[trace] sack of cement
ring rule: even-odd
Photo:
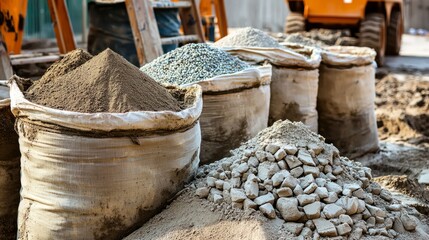
[[[335,46],[337,47],[328,47],[322,54],[322,63],[320,67],[320,75],[317,107],[319,114],[319,133],[339,148],[341,152],[351,158],[353,158],[378,149],[378,140],[374,101],[375,99],[375,69],[374,65],[375,53],[371,48],[347,47]]]
[[[10,110],[10,99],[2,97],[8,97],[8,88],[0,86],[0,190],[0,238],[8,240],[16,239],[17,226],[16,225],[18,209],[18,205],[20,200],[19,194],[20,188],[20,155],[18,137],[14,129],[15,119]]]
[[[206,44],[189,44],[162,56],[141,68],[142,71],[165,84],[173,84],[187,86],[198,84],[202,87],[204,104],[200,120],[202,134],[201,163],[209,163],[218,160],[228,155],[230,151],[254,136],[260,131],[267,127],[269,108],[270,94],[271,66],[252,67],[246,63],[217,48],[210,47]]]
[[[21,144],[22,160],[22,185],[18,221],[18,237],[22,239],[120,239],[133,231],[164,207],[193,175],[198,165],[201,139],[198,119],[202,109],[201,90],[199,86],[167,89],[143,73],[120,56],[109,49],[94,57],[80,51],[74,51],[50,68],[45,76],[23,93],[14,79],[11,85],[11,108],[17,119],[17,128]]]
[[[318,80],[318,68],[321,60],[320,53],[317,49],[302,47],[301,51],[297,52],[282,46],[265,33],[259,30],[250,28],[244,28],[218,41],[214,45],[221,48],[231,54],[236,56],[245,61],[254,64],[262,64],[266,62],[270,63],[272,67],[271,98],[270,102],[269,125],[278,120],[289,120],[302,122],[315,132],[317,132],[317,113],[316,109]]]

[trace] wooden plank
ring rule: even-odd
[[[205,42],[205,39],[201,21],[201,17],[195,0],[183,0],[189,2],[193,5],[192,6],[191,8],[184,8],[179,10],[180,18],[181,18],[184,35],[198,35],[199,39],[199,42]]]
[[[127,10],[133,34],[139,60],[140,65],[142,66],[147,63],[150,62],[158,57],[163,54],[161,42],[160,35],[154,13],[152,6],[149,0],[127,0],[125,1],[127,8]]]
[[[24,58],[12,59],[11,62],[13,66],[20,65],[30,64],[39,63],[53,62],[59,60],[60,58],[60,56],[56,55],[52,55],[48,56],[41,56]]]
[[[48,0],[48,4],[51,17],[53,24],[54,30],[56,37],[58,46],[60,53],[64,54],[71,51],[76,49],[76,43],[74,39],[73,32],[65,0]]]
[[[182,35],[184,36],[170,37],[161,38],[161,41],[163,45],[174,44],[184,43],[195,42],[199,42],[199,36],[197,35]]]

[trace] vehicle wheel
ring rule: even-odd
[[[383,65],[385,53],[386,45],[386,26],[384,14],[374,13],[372,14],[368,14],[365,19],[361,23],[360,30],[360,34],[359,38],[360,46],[372,48],[376,51],[377,55],[376,57],[376,61],[379,66]]]
[[[403,29],[402,28],[402,19],[401,12],[399,11],[395,11],[391,13],[390,23],[387,30],[387,34],[386,51],[388,55],[399,55],[400,50],[401,46]]]
[[[287,16],[286,21],[285,28],[285,32],[288,34],[305,31],[305,19],[303,15],[299,13],[296,13],[292,12]]]

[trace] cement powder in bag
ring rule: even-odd
[[[378,138],[374,103],[375,97],[375,69],[373,63],[375,55],[369,48],[341,47],[340,52],[336,46],[335,48],[327,48],[327,54],[323,53],[323,63],[320,68],[320,72],[319,87],[317,107],[319,114],[319,132],[329,141],[339,148],[341,152],[351,158],[357,157],[369,152],[374,151],[378,149]],[[343,59],[349,59],[348,66]],[[353,54],[357,55],[356,59],[352,58]],[[331,65],[336,63],[338,59],[338,65]],[[348,54],[347,49],[351,49]]]
[[[250,68],[237,73],[217,76],[213,78],[197,82],[203,89],[203,99],[204,103],[200,121],[202,134],[201,157],[201,163],[204,164],[213,162],[222,158],[229,154],[229,151],[237,147],[242,143],[255,136],[258,132],[267,127],[269,110],[271,73],[271,66],[267,65],[254,68]]]
[[[14,130],[14,117],[10,111],[10,99],[3,99],[0,97],[0,173],[0,233],[1,239],[16,239],[16,233],[17,229],[16,222],[17,220],[18,206],[20,199],[19,193],[20,189],[20,155],[18,137]]]
[[[271,88],[270,110],[269,117],[269,125],[278,120],[285,120],[300,121],[307,125],[312,130],[317,132],[317,112],[316,108],[318,80],[318,69],[321,59],[320,52],[316,49],[300,46],[300,51],[295,51],[285,48],[269,48],[247,47],[229,47],[221,48],[232,54],[237,56],[243,60],[256,64],[261,64],[268,61],[273,66]]]
[[[16,83],[12,81],[12,109],[18,119],[17,124],[22,154],[22,186],[18,220],[19,239],[119,239],[126,236],[162,209],[169,199],[173,197],[193,175],[198,165],[201,140],[200,126],[198,120],[202,107],[201,89],[197,86],[191,87],[193,91],[190,98],[194,100],[188,108],[176,114],[172,112],[131,112],[123,114],[113,114],[105,113],[91,114],[75,113],[51,109],[25,101]],[[184,119],[172,126],[169,117]],[[149,128],[137,128],[134,126],[143,126],[146,121]],[[152,123],[158,118],[157,129]],[[99,131],[114,128],[113,132]],[[95,127],[95,131],[82,131]],[[49,118],[51,112],[54,116],[53,121]],[[141,122],[137,120],[142,115]]]

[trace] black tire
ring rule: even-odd
[[[394,11],[391,13],[390,22],[387,31],[386,53],[389,55],[399,55],[400,49],[401,48],[402,36],[403,31],[402,28],[402,19],[401,12],[399,11]]]
[[[367,15],[365,19],[361,22],[360,29],[360,33],[359,40],[360,46],[365,47],[373,48],[377,53],[376,60],[378,66],[382,66],[384,62],[384,59],[386,47],[386,23],[385,18],[383,14],[376,13],[372,13]]]
[[[290,12],[286,19],[285,28],[285,33],[290,34],[305,31],[305,19],[303,15],[299,13]]]

